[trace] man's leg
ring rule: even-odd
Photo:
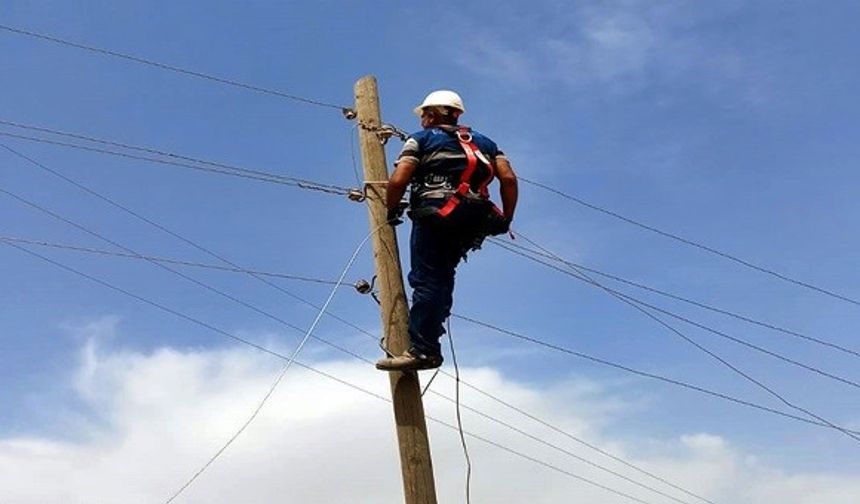
[[[409,354],[416,359],[402,358],[384,359],[376,365],[381,369],[415,369],[437,367],[442,363],[440,337],[444,334],[443,323],[451,311],[455,271],[460,255],[456,240],[452,241],[452,237],[450,231],[438,225],[417,221],[413,225],[410,241],[410,259],[411,269],[408,276],[409,283],[413,290],[412,303],[409,314],[409,333],[410,343]]]
[[[459,259],[450,231],[438,225],[419,221],[414,223],[410,243],[410,259],[411,269],[408,276],[409,283],[413,290],[412,303],[409,316],[409,330],[411,349],[418,353],[431,356],[441,356],[440,337],[444,334],[443,323],[450,313],[454,286],[455,269]]]

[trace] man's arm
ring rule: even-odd
[[[517,178],[510,164],[506,158],[502,157],[498,157],[495,161],[495,174],[500,183],[500,193],[504,216],[509,220],[513,219],[518,197],[518,185]]]
[[[386,202],[388,210],[393,210],[397,208],[403,196],[418,165],[413,159],[400,159],[397,163],[394,171],[391,175],[388,182],[386,192]]]

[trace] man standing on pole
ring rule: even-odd
[[[409,215],[413,222],[410,243],[410,269],[408,280],[413,290],[412,304],[409,314],[409,349],[401,355],[381,359],[376,365],[378,369],[390,371],[407,371],[436,368],[442,364],[440,338],[445,332],[443,324],[450,313],[453,299],[455,268],[468,251],[479,248],[485,237],[508,232],[517,201],[517,179],[507,159],[492,140],[466,126],[457,125],[459,118],[465,111],[462,99],[454,91],[440,90],[429,94],[415,112],[420,117],[422,129],[408,138],[396,162],[396,167],[389,180],[386,193],[389,223],[400,224],[403,208],[400,202],[410,185]],[[501,211],[490,201],[487,187],[495,177],[500,181]]]

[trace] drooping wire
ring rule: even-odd
[[[0,24],[0,29],[10,32],[58,44],[99,54],[122,59],[177,73],[227,85],[308,104],[344,111],[346,107],[318,100],[307,98],[273,89],[245,83],[239,81],[187,69],[107,49],[82,44],[52,36],[6,25]]]
[[[58,267],[125,295],[211,331],[272,355],[287,360],[287,356],[240,337],[169,307],[145,298],[110,283],[27,249],[18,244],[0,240],[3,243]],[[563,469],[557,466],[509,447],[503,444],[469,432],[465,432],[468,436],[517,456],[523,459],[550,469],[564,475],[614,494],[642,504],[651,504],[649,502]],[[391,399],[358,386],[353,383],[307,365],[295,360],[295,365],[386,402],[391,403]],[[429,415],[425,415],[427,419],[453,430],[458,431],[456,426],[435,418]]]
[[[461,379],[462,384],[501,405],[516,412],[533,421],[573,441],[640,473],[701,501],[710,504],[717,504],[712,501],[688,490],[634,464],[576,436],[536,416],[473,385]],[[535,440],[580,460],[608,472],[608,469],[537,438]],[[644,485],[617,473],[612,472],[617,476],[656,493],[659,493],[673,500],[677,499],[667,495],[652,487]],[[463,407],[480,415],[486,415],[464,404]],[[503,423],[506,427],[516,430],[513,426]],[[451,315],[457,317],[471,322],[471,320],[455,315]],[[531,434],[524,434],[530,438]],[[493,421],[500,422],[494,418]]]
[[[504,242],[496,238],[489,238],[489,242],[497,244],[504,243],[508,248],[513,248],[552,260],[571,267],[575,267],[587,272],[671,299],[689,304],[703,309],[724,315],[755,325],[798,338],[848,354],[860,358],[860,352],[823,339],[811,336],[734,312],[662,290],[609,273],[574,262],[567,259],[557,259],[546,253],[512,242]]]
[[[349,195],[349,189],[342,187],[270,173],[225,165],[221,168],[211,166],[220,164],[209,162],[202,162],[202,164],[208,163],[210,166],[206,166],[171,160],[131,154],[112,150],[93,147],[4,132],[0,132],[1,136],[56,146],[144,161],[165,165],[181,167],[201,171],[250,179],[264,182],[268,182],[339,195]],[[20,155],[3,143],[2,146],[11,152]]]
[[[338,281],[311,277],[279,273],[217,265],[170,258],[134,254],[53,242],[9,236],[0,235],[0,239],[13,242],[43,247],[60,249],[99,255],[136,259],[184,266],[246,274],[254,274],[269,277],[329,285],[338,285]]]
[[[502,420],[464,404],[459,405],[464,409],[470,411],[484,418],[551,449],[588,465],[596,469],[624,480],[632,484],[657,494],[681,504],[690,504],[689,502],[678,498],[654,487],[643,483],[600,464],[587,459],[570,451],[538,437],[524,430]],[[681,491],[706,503],[715,504],[710,500],[667,482],[665,483],[676,488]],[[447,401],[456,405],[456,400],[440,394],[432,390],[433,394],[438,395]],[[660,480],[659,476],[654,478]],[[643,474],[647,473],[640,470]]]
[[[860,442],[860,437],[850,430],[835,424],[815,413],[790,401],[771,387],[760,381],[708,348],[693,339],[637,303],[631,301],[620,295],[615,291],[599,283],[581,271],[576,271],[582,281],[600,289],[633,308],[665,328],[710,357],[731,371],[767,393],[790,408],[803,413],[829,426],[856,441]],[[558,256],[518,232],[519,237],[547,253],[556,257]]]
[[[292,353],[269,389],[247,420],[242,425],[213,456],[176,491],[167,499],[166,504],[170,504],[180,495],[219,458],[246,429],[253,422],[283,379],[290,367],[297,357],[315,329],[325,311],[333,299],[338,287],[343,283],[345,277],[357,258],[359,253],[367,242],[376,231],[375,229],[361,241],[352,254],[335,285],[331,290],[327,298],[301,340]]]
[[[592,210],[599,212],[640,228],[721,257],[753,270],[772,276],[781,280],[855,305],[860,306],[860,301],[837,292],[802,281],[776,271],[767,267],[755,264],[739,257],[667,231],[655,227],[625,216],[616,212],[588,202],[582,199],[559,190],[551,186],[522,177],[518,177],[521,181],[555,194]]]
[[[722,338],[795,366],[829,379],[860,389],[860,383],[826,371],[791,358],[716,329],[624,293],[607,287],[600,287],[607,292],[618,298],[665,315],[716,335]],[[496,240],[491,243],[513,253],[524,257],[586,283],[592,283],[580,277],[578,272],[561,268],[524,253],[522,249],[516,249],[501,241]]]
[[[463,431],[460,403],[460,373],[455,351],[451,329],[450,317],[446,320],[447,332],[455,374],[455,407],[457,424],[466,464],[466,481],[465,486],[466,504],[471,504],[471,482],[472,464],[468,448]]]

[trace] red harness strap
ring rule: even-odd
[[[456,131],[457,138],[466,155],[467,161],[466,167],[462,173],[459,185],[455,192],[439,210],[438,215],[443,218],[449,215],[460,203],[462,199],[471,190],[471,179],[478,166],[479,155],[483,162],[484,157],[477,146],[472,140],[472,136],[468,127],[461,127]],[[492,181],[493,175],[493,169],[491,163],[485,163],[489,171],[487,178],[481,181],[478,192],[483,197],[488,198],[487,185]]]

